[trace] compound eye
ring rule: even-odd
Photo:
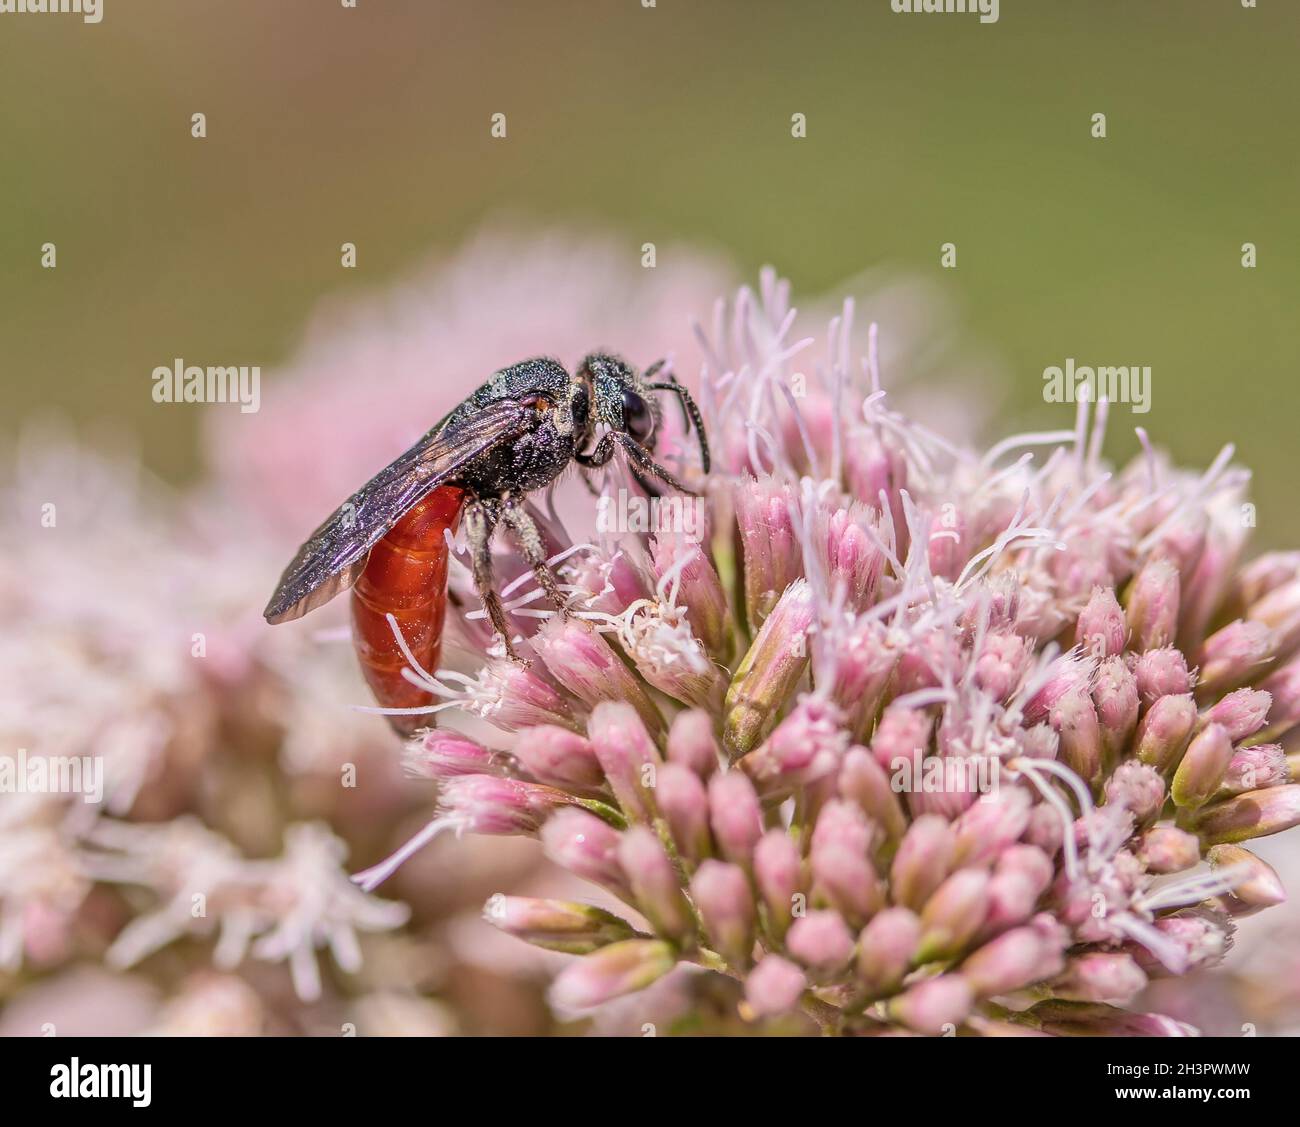
[[[625,390],[622,397],[624,424],[626,431],[639,443],[645,444],[654,432],[654,418],[646,401],[636,392]]]

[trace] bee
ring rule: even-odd
[[[683,494],[692,492],[655,459],[655,439],[662,417],[655,391],[677,396],[688,433],[695,428],[705,474],[710,468],[710,454],[700,411],[688,391],[672,377],[656,380],[664,360],[639,375],[619,357],[598,353],[586,357],[572,377],[556,360],[534,357],[496,372],[409,449],[354,493],[310,535],[284,572],[263,614],[270,625],[297,619],[350,588],[353,643],[361,669],[377,702],[388,710],[391,725],[404,736],[426,725],[430,694],[402,676],[409,661],[387,618],[392,615],[411,654],[424,670],[436,671],[446,613],[449,539],[463,524],[474,584],[489,619],[511,659],[522,662],[513,645],[504,607],[494,584],[491,541],[498,526],[506,529],[543,591],[561,614],[569,613],[559,582],[548,562],[544,540],[526,504],[527,495],[550,485],[572,464],[596,472],[621,453],[635,478],[652,497],[660,493],[652,478]]]

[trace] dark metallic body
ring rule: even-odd
[[[524,505],[526,494],[551,484],[572,462],[589,471],[605,466],[621,447],[635,476],[650,493],[658,492],[647,478],[654,477],[683,492],[690,492],[652,457],[660,411],[651,391],[664,389],[679,397],[689,426],[695,425],[706,472],[709,466],[708,448],[698,408],[677,381],[649,382],[659,363],[640,376],[615,357],[594,353],[572,377],[554,360],[537,357],[498,371],[414,445],[347,500],[306,541],[284,573],[264,613],[267,622],[278,623],[300,617],[353,585],[366,569],[371,550],[416,506],[438,489],[454,490],[468,541],[475,584],[494,627],[515,659],[503,607],[493,585],[490,541],[497,524],[504,524],[554,605],[567,614],[559,583],[547,562],[543,538]],[[445,543],[412,546],[402,543],[413,559],[445,550]],[[593,449],[585,451],[599,424],[607,428]]]

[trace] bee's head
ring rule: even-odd
[[[647,445],[652,437],[659,418],[657,403],[644,393],[640,382],[630,367],[620,358],[604,354],[592,354],[583,361],[578,372],[578,377],[590,384],[594,420],[614,430],[626,433],[641,445]]]

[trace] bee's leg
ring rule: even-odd
[[[694,399],[686,388],[678,382],[674,376],[670,376],[667,381],[646,384],[649,389],[669,391],[676,396],[682,409],[688,435],[693,424],[696,431],[701,453],[702,467],[706,473],[710,471],[711,458],[701,412]],[[661,362],[647,371],[647,377],[660,366]]]
[[[593,469],[600,468],[608,464],[612,458],[615,446],[616,432],[607,432],[590,455],[575,454],[575,459],[583,468]],[[634,466],[628,466],[630,472],[649,497],[654,498],[662,496],[662,492],[648,480],[640,470]],[[598,495],[588,482],[588,489],[594,496]]]
[[[662,496],[663,491],[650,481],[639,469],[634,466],[629,465],[628,469],[634,478],[649,498],[658,498]]]
[[[503,640],[507,654],[511,660],[527,664],[514,650],[506,614],[495,585],[491,552],[491,540],[499,515],[495,502],[473,500],[466,505],[463,518],[466,537],[470,552],[473,581],[493,628]]]
[[[610,431],[604,434],[590,454],[577,453],[574,457],[581,466],[592,469],[601,468],[608,464],[613,457],[615,432]]]
[[[565,596],[560,587],[559,581],[548,561],[545,543],[535,522],[520,499],[508,495],[502,502],[501,519],[513,536],[526,562],[530,565],[539,584],[548,597],[565,618],[570,614]]]
[[[631,459],[633,469],[658,478],[679,492],[690,495],[696,495],[665,468],[657,463],[646,450],[637,443],[630,435],[617,431],[608,433],[605,437],[612,437],[620,444]]]

